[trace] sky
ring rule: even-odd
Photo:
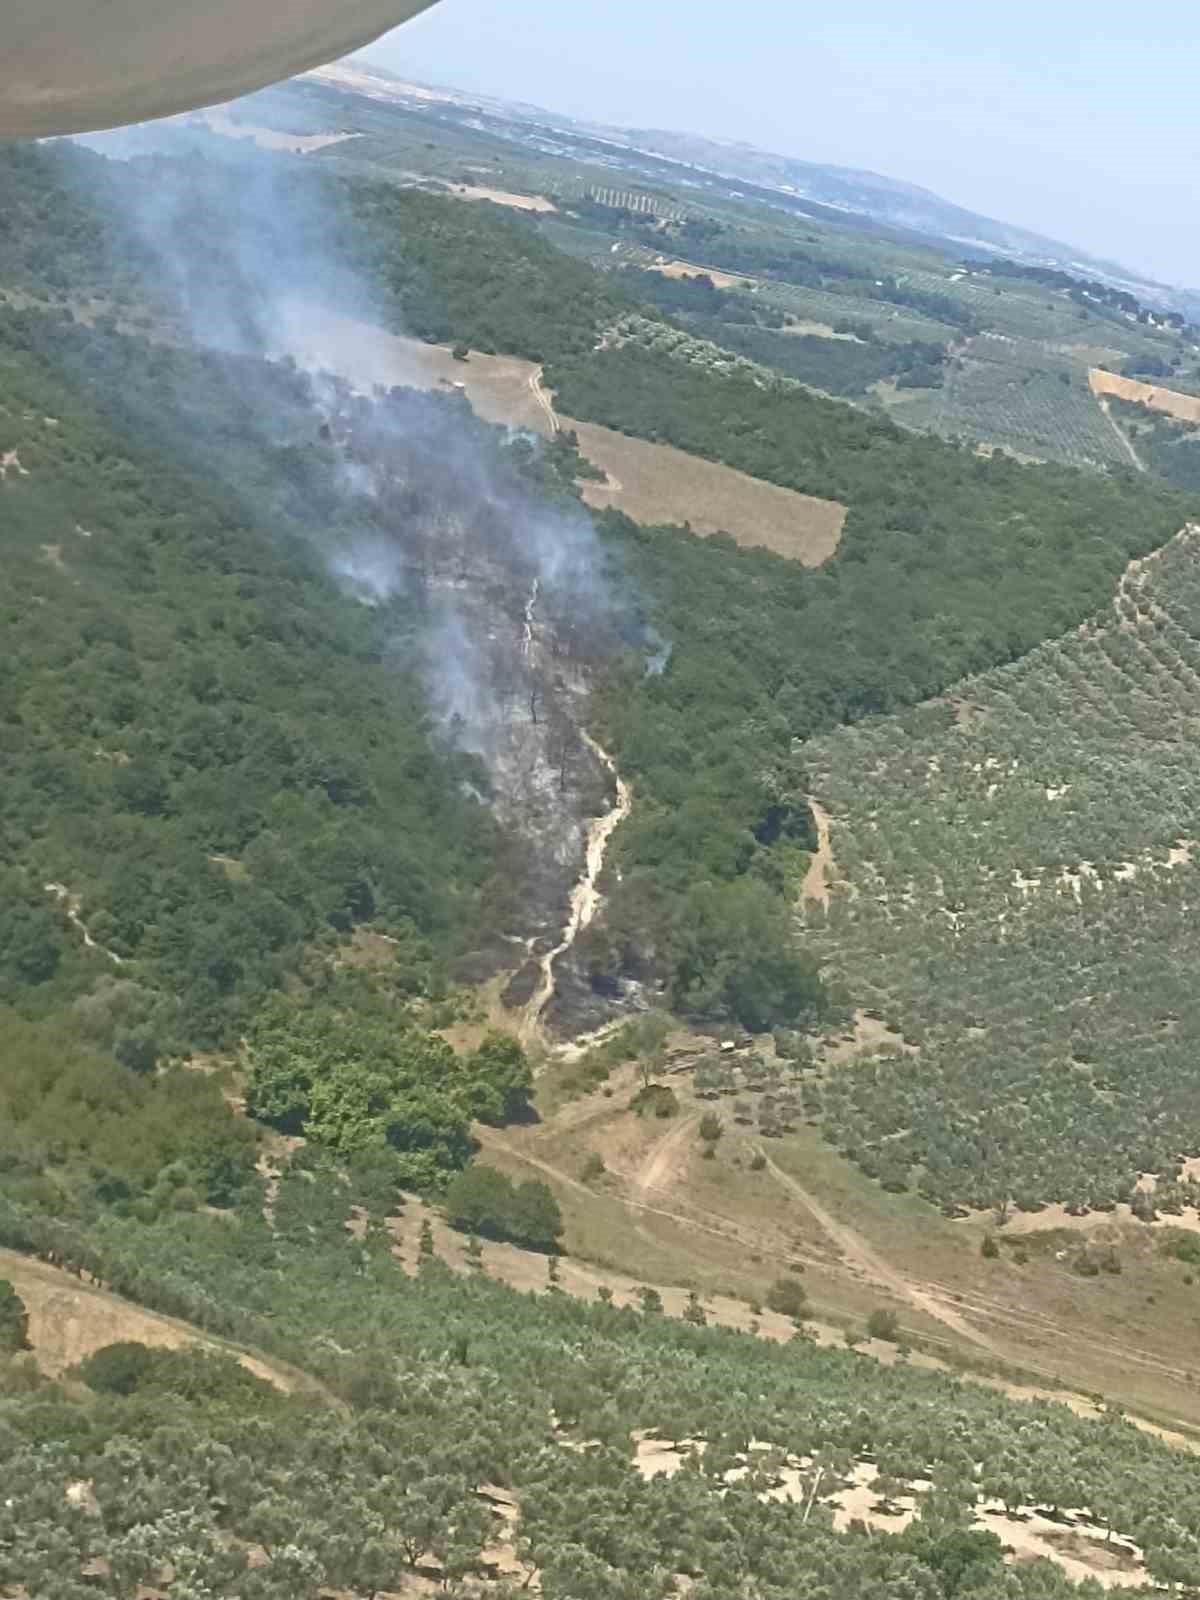
[[[796,157],[866,169],[920,184],[973,210],[1045,233],[1181,285],[1200,286],[1200,210],[1194,186],[1200,167],[1200,28],[1194,3],[1170,0],[1150,9],[1100,0],[1011,0],[983,7],[968,0],[866,0],[817,6],[796,0],[477,0],[443,0],[370,48],[368,57],[402,75],[503,98],[524,100],[564,114],[626,126],[668,128],[745,141]]]

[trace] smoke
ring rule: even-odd
[[[120,165],[121,224],[146,270],[147,288],[182,341],[245,361],[237,426],[265,448],[300,451],[289,509],[307,520],[329,571],[348,592],[374,607],[404,596],[421,619],[413,645],[437,722],[459,745],[484,759],[498,793],[534,782],[529,771],[550,766],[551,724],[578,714],[588,669],[617,647],[620,610],[590,518],[583,510],[539,500],[455,391],[418,395],[407,388],[422,378],[411,347],[387,331],[388,309],[369,272],[375,243],[355,219],[345,187],[298,158],[214,135],[193,119],[173,120],[78,141]],[[519,648],[517,614],[535,583],[537,647],[531,656]],[[196,403],[186,392],[171,400],[185,418]]]
[[[645,676],[661,676],[669,663],[674,644],[652,625],[646,624],[644,631],[644,642],[648,653],[645,668]]]
[[[199,120],[187,117],[76,138],[75,142],[126,166],[121,221],[151,264],[147,286],[170,312],[179,329],[197,345],[229,354],[258,356],[295,354],[295,305],[335,308],[371,321],[380,320],[380,309],[364,275],[335,243],[347,220],[338,214],[334,189],[303,168],[303,158],[271,154],[209,132]]]

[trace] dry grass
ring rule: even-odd
[[[446,192],[453,197],[470,201],[490,201],[496,204],[535,213],[555,213],[558,209],[546,196],[530,195],[483,186],[454,183],[447,186]]]
[[[636,1069],[628,1065],[614,1072],[605,1088],[563,1105],[547,1097],[539,1124],[483,1133],[486,1159],[516,1177],[540,1176],[550,1182],[562,1207],[573,1272],[619,1285],[642,1282],[699,1290],[711,1320],[743,1327],[774,1277],[799,1267],[814,1311],[832,1340],[848,1325],[860,1330],[870,1310],[894,1308],[923,1365],[939,1356],[1018,1396],[1053,1395],[1083,1414],[1097,1414],[1092,1395],[1103,1394],[1162,1424],[1200,1425],[1200,1373],[1194,1365],[1193,1331],[1200,1311],[1200,1290],[1187,1284],[1185,1270],[1159,1253],[1153,1229],[1116,1219],[1121,1276],[1082,1277],[1072,1269],[1073,1254],[1031,1247],[1023,1264],[1006,1248],[997,1261],[979,1254],[991,1218],[949,1220],[912,1194],[892,1194],[872,1183],[807,1125],[767,1142],[733,1121],[730,1101],[715,1103],[726,1126],[713,1161],[704,1158],[691,1123],[706,1104],[695,1099],[686,1070],[667,1077],[681,1104],[673,1120],[640,1119],[627,1108],[639,1084]],[[897,1041],[879,1026],[832,1041],[820,1060]],[[585,1161],[597,1154],[605,1164],[603,1176],[584,1182]],[[769,1166],[755,1170],[750,1161],[761,1147]],[[870,1353],[895,1360],[893,1345]],[[1168,1425],[1172,1443],[1192,1443]]]
[[[131,1341],[157,1348],[177,1348],[190,1345],[234,1355],[249,1371],[288,1393],[303,1383],[302,1375],[206,1336],[189,1324],[147,1310],[78,1279],[67,1272],[7,1250],[0,1250],[0,1277],[10,1282],[25,1304],[29,1319],[30,1342],[39,1368],[47,1375],[56,1378],[97,1350],[115,1342]]]
[[[608,474],[608,483],[582,482],[583,498],[595,508],[613,506],[645,524],[688,524],[697,535],[728,533],[739,545],[764,548],[808,566],[818,566],[833,554],[841,535],[847,509],[838,503],[803,495],[665,445],[632,438],[614,430],[564,417],[561,424],[577,433],[582,454]]]
[[[642,523],[688,524],[693,532],[705,536],[725,531],[740,545],[765,548],[813,567],[826,560],[837,547],[847,510],[838,503],[806,496],[667,446],[634,439],[599,425],[555,417],[552,403],[540,385],[540,368],[526,360],[472,352],[466,361],[456,361],[448,348],[394,335],[350,317],[324,315],[309,328],[299,324],[292,331],[297,357],[305,364],[337,371],[362,387],[406,385],[429,390],[460,389],[483,420],[550,436],[558,425],[576,430],[583,454],[608,475],[606,483],[582,482],[584,500],[596,507],[616,507]]]
[[[1099,396],[1115,396],[1124,400],[1144,405],[1151,409],[1163,412],[1185,422],[1200,424],[1200,397],[1182,393],[1163,387],[1093,368],[1089,371],[1089,382],[1093,393]]]
[[[709,278],[717,289],[756,286],[757,279],[676,259],[672,260],[660,260],[649,265],[648,269],[674,279],[704,275]]]

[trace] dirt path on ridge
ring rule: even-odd
[[[828,813],[809,795],[808,800],[817,829],[818,839],[817,851],[813,854],[803,882],[801,892],[801,898],[815,900],[828,907],[833,860],[830,842],[830,819]]]
[[[1132,441],[1123,431],[1112,415],[1107,397],[1099,397],[1099,405],[1109,425],[1137,470],[1143,473],[1147,470],[1145,464],[1138,454]]]
[[[701,1118],[697,1113],[683,1119],[648,1151],[636,1180],[637,1192],[643,1196],[649,1191],[667,1188],[667,1180],[677,1175],[680,1164],[681,1147]]]
[[[552,402],[549,396],[542,386],[543,368],[539,367],[529,375],[528,386],[535,399],[547,418],[552,436],[559,432],[559,422]]]

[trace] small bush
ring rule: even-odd
[[[1162,1228],[1159,1247],[1163,1253],[1192,1266],[1200,1266],[1200,1235],[1174,1226]]]
[[[866,1324],[866,1331],[869,1338],[892,1342],[896,1342],[899,1332],[898,1314],[891,1309],[877,1308],[869,1314]]]
[[[95,1392],[127,1396],[132,1394],[149,1380],[154,1361],[154,1352],[143,1343],[132,1341],[121,1341],[97,1350],[80,1363],[78,1371],[84,1382]]]
[[[987,1233],[981,1241],[980,1250],[981,1256],[986,1259],[997,1259],[1000,1254],[999,1246],[993,1235]]]
[[[702,1141],[709,1145],[715,1144],[721,1137],[723,1130],[723,1125],[720,1118],[714,1112],[707,1112],[700,1118],[699,1129],[699,1135]]]
[[[652,1084],[641,1088],[630,1103],[630,1109],[640,1116],[652,1115],[663,1119],[675,1116],[679,1109],[678,1099],[673,1090],[664,1085]]]
[[[585,1182],[591,1182],[596,1181],[603,1177],[606,1171],[606,1167],[603,1158],[596,1152],[591,1152],[585,1160],[581,1169],[581,1179]]]
[[[0,1279],[0,1353],[14,1353],[30,1348],[28,1336],[28,1316],[24,1302],[7,1280]]]
[[[778,1278],[773,1282],[767,1292],[766,1303],[771,1310],[779,1314],[798,1319],[804,1315],[807,1302],[806,1291],[796,1278],[787,1276]]]

